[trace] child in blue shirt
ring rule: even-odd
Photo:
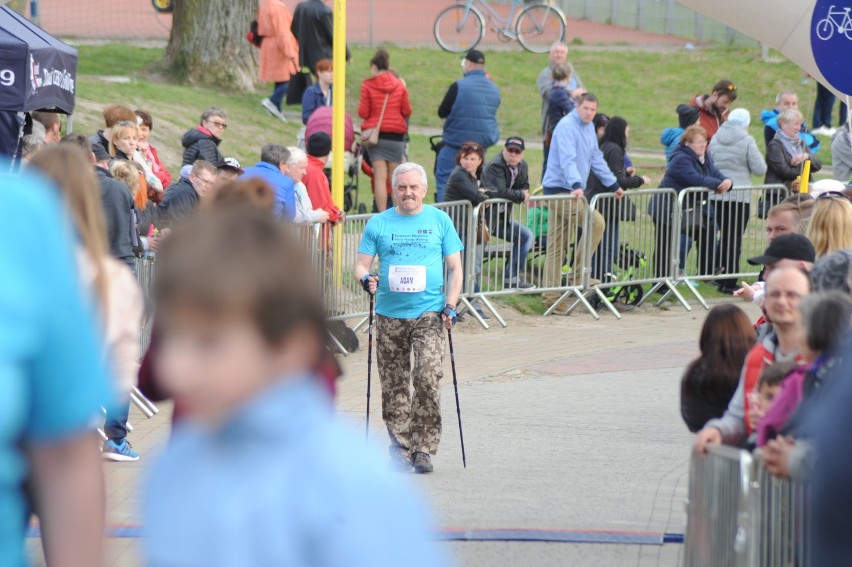
[[[361,436],[352,434],[333,419],[331,402],[313,371],[324,353],[325,315],[314,273],[295,242],[269,212],[245,207],[206,211],[177,228],[158,253],[157,312],[161,343],[157,365],[164,388],[186,409],[186,417],[175,430],[171,444],[152,469],[143,501],[146,536],[144,543],[145,565],[224,566],[275,565],[323,566],[444,565],[444,559],[430,538],[428,515],[401,480],[369,454]]]
[[[670,159],[673,151],[677,147],[686,128],[697,122],[699,118],[699,112],[697,108],[686,104],[679,104],[676,109],[678,115],[679,127],[675,128],[668,128],[664,129],[661,135],[660,141],[665,147],[666,158],[667,164]]]

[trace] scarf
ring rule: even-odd
[[[792,138],[788,137],[779,127],[775,134],[774,139],[778,140],[791,158],[803,153],[804,153],[803,143],[802,142],[798,135]]]

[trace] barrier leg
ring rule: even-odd
[[[563,301],[569,296],[573,294],[573,288],[565,292],[547,309],[543,315],[545,317],[549,315],[557,308],[559,304]]]
[[[342,355],[347,356],[351,353],[344,347],[336,337],[329,331],[327,334],[331,339],[332,342]]]
[[[504,319],[501,316],[492,303],[484,296],[480,296],[479,299],[486,307],[497,320],[504,329],[508,326]]]
[[[130,399],[133,404],[148,418],[153,418],[154,414],[136,395],[132,390],[130,394]]]
[[[366,323],[368,322],[369,317],[364,317],[353,327],[353,331],[356,332]]]
[[[622,315],[620,313],[608,299],[601,289],[597,287],[593,287],[594,291],[601,302],[618,320],[622,319]]]
[[[154,414],[158,414],[159,410],[157,406],[142,393],[138,388],[134,386],[131,391],[141,402],[147,406],[150,411]]]
[[[578,305],[582,304],[593,317],[597,320],[601,319],[597,312],[587,299],[582,291],[579,288],[573,287],[566,293],[575,295],[577,299],[568,310],[566,314],[571,315]]]
[[[686,286],[699,302],[705,309],[705,310],[709,310],[709,306],[705,299],[699,291],[694,287],[690,285]],[[672,287],[673,292],[675,287]],[[684,279],[679,281],[685,281]]]
[[[468,298],[462,295],[459,300],[465,307],[465,311],[459,311],[459,314],[466,312],[474,317],[486,331],[490,328],[489,324],[485,321],[473,307]]]

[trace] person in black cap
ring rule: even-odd
[[[499,127],[495,116],[500,103],[499,89],[487,76],[484,68],[485,60],[483,53],[477,50],[470,50],[465,56],[462,62],[464,77],[451,85],[438,109],[438,117],[445,119],[443,131],[443,145],[437,155],[435,172],[436,182],[436,202],[443,201],[444,189],[450,174],[455,167],[455,158],[464,142],[476,142],[486,149],[497,143],[499,136]]]
[[[765,289],[765,280],[773,269],[790,266],[798,267],[807,271],[811,270],[816,257],[815,250],[812,244],[805,236],[798,234],[786,234],[773,239],[765,251],[763,255],[747,259],[749,265],[765,265],[761,275],[761,280],[752,285],[742,281],[742,288],[734,292],[734,296],[741,297],[746,301],[750,300],[759,305],[763,304]]]
[[[223,161],[217,168],[216,187],[220,186],[234,180],[244,173],[237,159],[232,157],[225,157]]]
[[[482,175],[482,185],[490,190],[493,197],[507,200],[520,204],[529,202],[529,187],[528,165],[524,160],[525,141],[516,135],[506,139],[503,150],[488,163]],[[487,221],[491,234],[501,239],[512,243],[511,255],[506,261],[504,271],[504,288],[532,289],[536,286],[524,281],[520,276],[524,271],[527,256],[533,245],[534,239],[532,231],[522,224],[512,220],[512,204],[499,204],[486,209]]]

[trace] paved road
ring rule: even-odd
[[[588,314],[546,318],[522,316],[505,309],[509,328],[484,331],[471,320],[458,326],[454,334],[468,467],[462,467],[449,360],[442,392],[444,434],[434,474],[410,478],[433,504],[439,529],[454,531],[508,529],[553,530],[561,534],[598,540],[609,531],[633,541],[669,532],[683,533],[690,437],[678,414],[678,381],[683,368],[697,352],[697,336],[706,313],[699,306],[690,313],[675,305],[666,310],[643,308],[618,322],[607,316],[596,322]],[[622,545],[459,541],[444,544],[460,566],[563,565],[648,566],[679,564],[680,544]],[[168,434],[167,406],[151,421],[134,414],[132,441],[144,457],[138,464],[107,464],[110,526],[137,525],[138,487],[146,458],[166,442]],[[355,427],[363,428],[366,385],[366,352],[358,352],[343,360],[346,376],[340,383],[338,409]],[[112,566],[137,566],[135,539],[112,539],[109,543]],[[371,411],[371,441],[383,451],[387,436],[380,421],[380,397],[376,380]]]

